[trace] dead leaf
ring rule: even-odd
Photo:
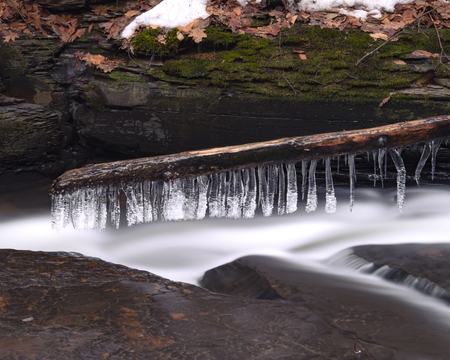
[[[131,17],[132,17],[140,13],[140,11],[136,10],[131,10],[133,11],[129,11],[123,15],[128,18]]]
[[[105,57],[99,54],[99,55],[86,54],[87,57],[89,55],[91,63],[96,66],[100,65],[105,58]]]
[[[186,314],[184,313],[170,313],[169,316],[173,319],[178,320],[182,320],[187,321],[188,319],[186,318]]]
[[[19,35],[17,33],[10,31],[9,31],[4,38],[3,44],[4,43],[8,43],[10,41],[15,42],[15,40]]]
[[[411,56],[416,56],[433,57],[437,57],[433,55],[435,55],[440,56],[437,54],[433,54],[427,51],[421,50],[416,50],[411,53]]]
[[[92,22],[88,29],[88,33],[92,33],[91,32],[93,28],[93,24],[94,25]]]
[[[296,20],[298,17],[298,15],[294,15],[294,16],[287,17],[287,20],[292,24],[294,24]]]
[[[393,64],[400,65],[402,66],[407,64],[405,61],[401,60],[394,60],[393,62],[395,63]]]
[[[307,60],[307,58],[305,54],[299,54],[300,59],[303,60]]]
[[[177,38],[179,41],[183,41],[184,39],[184,38],[183,34],[179,31],[177,33]]]
[[[373,34],[369,34],[374,40],[381,39],[386,41],[388,38],[388,36],[386,34],[382,33],[375,33]]]
[[[92,9],[92,13],[93,12],[97,15],[101,15],[99,16],[106,14],[106,12],[112,8],[104,5],[100,5]]]
[[[389,96],[382,100],[382,101],[379,105],[379,107],[381,107],[389,101],[391,97],[397,93],[398,92],[391,92]]]
[[[293,50],[294,53],[303,54],[305,54],[305,51],[301,50]]]
[[[207,37],[207,36],[206,32],[202,29],[197,28],[195,29],[194,29],[190,32],[189,36],[191,36],[196,43],[200,43],[202,40],[202,39]]]
[[[242,15],[241,14],[241,9],[238,7],[237,7],[233,9],[233,12],[238,16]]]

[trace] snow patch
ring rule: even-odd
[[[377,18],[381,17],[380,11],[383,10],[389,12],[394,12],[396,4],[405,4],[412,3],[414,0],[301,0],[298,4],[299,10],[316,11],[323,11],[338,7],[349,8],[357,8],[353,11],[349,11],[342,9],[338,12],[342,14],[353,16],[364,21],[368,15]]]
[[[164,0],[152,9],[138,16],[126,27],[122,33],[122,38],[127,38],[131,37],[138,26],[160,26],[167,29],[171,29],[180,26],[185,26],[197,19],[206,19],[211,15],[206,11],[206,7],[208,0]]]

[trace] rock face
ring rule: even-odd
[[[376,291],[362,282],[360,283],[338,275],[323,274],[279,259],[260,256],[248,256],[206,272],[200,284],[212,291],[250,298],[261,298],[261,294],[268,294],[271,299],[270,289],[283,299],[293,303],[299,303],[312,311],[350,340],[357,340],[357,347],[362,351],[361,358],[368,359],[446,359],[450,350],[450,345],[444,339],[450,335],[450,328],[437,317],[430,317],[407,303],[401,302],[388,295],[377,295]]]
[[[278,138],[370,127],[448,113],[448,86],[444,71],[438,71],[443,65],[432,59],[406,60],[404,67],[394,66],[391,60],[393,52],[387,46],[382,48],[379,58],[373,57],[356,68],[353,64],[368,51],[374,40],[362,32],[354,33],[349,37],[343,32],[324,29],[326,37],[321,35],[321,29],[303,24],[299,20],[276,40],[245,38],[224,27],[212,25],[205,30],[209,35],[200,46],[190,40],[183,41],[177,51],[151,60],[144,50],[135,52],[135,58],[120,49],[119,31],[114,35],[105,30],[124,26],[125,4],[110,0],[95,1],[71,0],[60,2],[52,0],[38,0],[44,10],[76,19],[77,29],[85,32],[73,41],[61,42],[58,31],[37,37],[21,33],[14,42],[0,42],[0,90],[4,95],[18,99],[14,104],[0,105],[0,124],[2,112],[24,114],[22,100],[40,108],[45,114],[31,114],[26,123],[34,123],[37,116],[45,116],[53,128],[51,141],[43,140],[32,155],[42,159],[27,165],[26,172],[15,153],[29,154],[29,149],[34,149],[36,136],[21,137],[22,149],[15,142],[14,156],[2,152],[0,163],[14,163],[15,169],[0,168],[0,182],[5,190],[23,187],[36,182],[50,181],[63,172],[89,163],[172,153],[270,140]],[[108,73],[87,65],[81,55],[86,53],[100,55],[121,65]],[[404,35],[397,43],[405,47],[401,52],[405,54],[417,49],[416,38]],[[267,4],[266,14],[255,14],[255,21],[262,17],[270,21],[268,12],[281,3],[262,1],[254,10],[260,13]],[[419,45],[428,44],[433,52],[438,45],[433,28]],[[380,107],[380,102],[393,92],[405,88],[404,94]],[[9,121],[0,127],[13,126],[18,128],[9,130],[12,135],[19,134],[22,123]],[[300,60],[295,51],[301,48],[308,49],[308,61]],[[426,72],[428,82],[416,82]],[[3,139],[9,152],[11,139]],[[293,4],[288,0],[282,2],[287,9]],[[97,9],[100,4],[104,5],[104,12]],[[37,132],[43,126],[39,119]],[[147,3],[156,6],[158,0]],[[442,36],[443,47],[447,38]]]
[[[401,244],[399,245],[380,245],[360,246],[352,248],[353,254],[374,264],[376,270],[386,265],[393,270],[385,275],[393,281],[402,282],[409,275],[414,277],[428,280],[448,292],[450,291],[450,244]]]
[[[0,250],[0,261],[2,265],[0,276],[0,349],[3,359],[96,359],[103,358],[128,359],[361,359],[354,355],[353,343],[313,312],[301,304],[262,300],[216,294],[192,285],[172,282],[155,275],[72,253],[50,253],[8,250]]]

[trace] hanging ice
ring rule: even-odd
[[[406,171],[405,166],[403,160],[401,156],[401,151],[396,149],[389,150],[389,152],[397,170],[397,206],[401,212],[403,207],[405,197],[406,185]]]
[[[196,220],[202,219],[209,213],[210,217],[237,219],[254,217],[256,209],[259,205],[264,216],[271,216],[274,211],[279,215],[295,212],[297,208],[298,196],[296,167],[294,163],[269,165],[252,168],[235,170],[207,175],[201,175],[183,179],[175,179],[164,182],[147,180],[142,182],[123,184],[116,186],[79,188],[71,192],[63,192],[52,196],[52,227],[57,230],[72,223],[75,229],[104,229],[109,215],[113,226],[119,227],[121,207],[121,192],[123,201],[126,197],[126,216],[128,225],[150,222],[160,219],[165,221]],[[332,175],[331,158],[301,160],[302,176],[301,182],[302,199],[306,196],[306,212],[316,211],[318,203],[316,175],[319,160],[323,160],[325,171],[325,187],[326,192],[325,211],[330,214],[336,211],[336,199]],[[387,154],[389,153],[397,171],[397,205],[401,212],[404,203],[406,184],[406,171],[400,150],[383,148],[372,152],[374,164],[374,185],[379,177],[383,187],[387,172]],[[415,180],[419,184],[420,175],[427,160],[431,156],[431,173],[434,178],[436,158],[442,139],[426,142],[415,172]],[[355,185],[356,179],[355,154],[345,155],[345,161],[349,169],[350,197],[350,211],[352,211],[355,199]],[[337,167],[339,167],[339,156],[337,156]]]
[[[330,158],[327,158],[326,161],[325,167],[326,167],[325,171],[326,179],[326,202],[325,211],[328,213],[334,213],[336,210],[336,200],[333,182],[331,168],[331,162]]]
[[[317,160],[311,160],[309,171],[308,192],[307,197],[307,201],[306,210],[308,213],[316,210],[318,202],[317,195],[316,176],[315,171],[316,173]]]
[[[354,203],[355,197],[355,184],[356,180],[355,159],[355,155],[348,155],[349,176],[350,184],[350,203],[349,207],[350,211],[352,211]]]

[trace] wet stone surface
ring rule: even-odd
[[[401,282],[408,275],[418,278],[426,279],[434,283],[443,289],[450,291],[450,244],[401,244],[397,245],[375,245],[359,246],[352,248],[353,253],[357,256],[369,262],[374,263],[376,269],[384,266],[388,266],[392,269],[391,276],[397,274],[397,278],[390,279]]]
[[[0,276],[0,351],[2,359],[243,359],[355,359],[353,343],[308,308],[298,303],[251,299],[243,297],[216,294],[192,285],[172,282],[152,274],[71,253],[51,253],[9,250],[0,250],[1,271]]]
[[[276,258],[260,256],[248,256],[205,272],[201,285],[213,291],[252,298],[259,298],[270,289],[275,290],[280,297],[292,304],[297,303],[301,304],[316,314],[350,341],[356,341],[356,348],[362,351],[357,359],[394,359],[398,360],[447,359],[450,352],[450,345],[447,340],[450,333],[450,329],[444,318],[423,309],[396,292],[389,291],[389,286],[360,281],[336,274],[324,273]]]

